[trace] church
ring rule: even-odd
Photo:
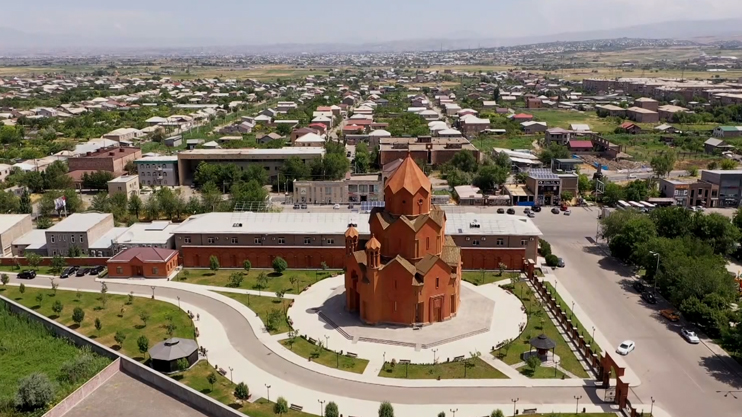
[[[357,225],[350,224],[345,234],[345,283],[346,309],[350,312],[357,312],[364,323],[372,325],[382,324],[421,325],[444,321],[456,316],[460,301],[461,265],[461,251],[450,236],[445,235],[446,214],[443,210],[431,204],[432,190],[431,183],[409,154],[386,182],[384,190],[385,207],[373,209],[369,219],[371,236],[366,242],[360,241]]]

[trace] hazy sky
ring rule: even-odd
[[[30,1],[6,1],[0,9],[0,26],[30,33],[69,34],[92,36],[116,37],[212,39],[237,44],[342,42],[347,43],[446,37],[510,37],[603,29],[661,21],[742,17],[742,0],[469,0],[465,1],[439,0],[372,0],[368,1],[290,0],[257,1],[251,0],[129,0],[116,2],[101,0],[35,0]]]

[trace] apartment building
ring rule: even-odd
[[[109,197],[117,193],[123,193],[129,196],[134,195],[138,195],[140,186],[139,179],[138,175],[124,175],[107,182],[108,187]]]
[[[72,157],[67,160],[70,174],[76,171],[107,171],[119,175],[124,172],[126,164],[142,157],[141,149],[132,147],[108,147],[102,148],[95,151],[87,152],[83,155]]]
[[[108,213],[75,213],[66,218],[45,231],[47,244],[47,256],[53,256],[58,255],[67,256],[71,249],[76,247],[80,249],[83,256],[88,256],[93,243],[97,241],[112,229],[114,228],[113,214]]]
[[[179,185],[178,166],[178,156],[151,156],[138,159],[135,161],[139,178],[139,182],[143,185],[151,186],[151,185],[174,186]]]

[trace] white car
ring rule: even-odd
[[[338,210],[340,209],[340,204],[335,204],[333,207],[333,209]]]
[[[616,351],[616,353],[620,354],[621,355],[627,355],[635,349],[635,342],[628,340],[626,340],[619,345]]]
[[[681,329],[681,335],[687,342],[692,344],[696,344],[700,343],[700,340],[697,335],[692,331],[685,328]]]
[[[629,174],[628,177],[628,179],[637,179],[637,176],[634,174]]]
[[[571,215],[571,211],[569,210],[565,210],[563,213],[563,215],[567,216]]]

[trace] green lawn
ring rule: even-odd
[[[329,367],[360,374],[363,373],[368,364],[368,360],[348,357],[326,349],[313,344],[301,337],[296,337],[293,344],[288,339],[280,341],[282,345],[296,354],[304,358],[311,358],[312,361]]]
[[[516,149],[532,149],[532,143],[538,138],[535,136],[501,135],[503,136],[481,136],[472,140],[472,144],[476,146],[479,150],[488,154],[492,151],[493,148]]]
[[[585,342],[593,347],[595,353],[600,354],[601,350],[598,344],[594,340],[592,336],[592,329],[586,329],[575,315],[572,314],[571,306],[565,302],[554,288],[550,282],[544,282],[548,290],[553,294],[557,301],[557,302],[568,317],[570,317],[573,323],[577,328],[580,334],[585,338]]]
[[[606,118],[599,118],[595,112],[583,112],[567,110],[550,109],[548,110],[535,110],[529,113],[534,115],[534,120],[546,122],[549,128],[557,127],[569,129],[570,124],[588,124],[593,132],[613,132],[618,125]],[[529,112],[526,108],[525,113]]]
[[[323,271],[319,270],[286,270],[281,275],[277,274],[271,269],[251,269],[249,273],[245,275],[241,284],[238,288],[264,291],[268,294],[273,294],[277,291],[285,291],[288,293],[298,294],[306,287],[318,281],[334,275],[342,274],[342,271],[334,270]],[[245,273],[245,270],[229,269],[223,269],[215,272],[207,269],[187,269],[179,274],[178,279],[193,284],[228,287],[230,283],[230,275],[234,273]],[[258,288],[258,277],[261,272],[266,273],[268,280],[265,288]],[[292,284],[290,279],[294,277],[297,281]]]
[[[35,372],[43,373],[55,384],[56,388],[54,399],[55,403],[67,396],[110,363],[109,358],[93,355],[92,367],[81,379],[73,383],[60,380],[63,365],[81,356],[83,352],[79,349],[65,340],[56,337],[40,323],[31,320],[21,316],[13,315],[6,309],[4,303],[0,303],[0,416],[27,416],[44,414],[23,413],[15,411],[11,404],[16,392],[19,380]]]
[[[501,276],[499,270],[494,271],[490,270],[482,270],[476,271],[471,270],[462,272],[462,279],[475,285],[482,285],[504,280],[508,280],[512,278],[517,278],[520,276],[520,272],[509,272],[505,271]]]
[[[179,374],[173,375],[173,378],[206,395],[251,417],[275,417],[273,410],[274,403],[268,401],[262,398],[253,403],[245,402],[240,403],[233,395],[235,384],[231,382],[228,377],[223,376],[217,372],[205,361],[201,361],[189,370]],[[247,383],[253,397],[262,397],[265,393],[265,387],[261,386],[250,385],[250,381],[236,381]],[[312,417],[313,415],[308,413],[289,410],[288,413],[281,416],[292,417]],[[217,380],[213,387],[208,383],[207,378],[210,373],[216,374]],[[271,398],[276,400],[281,393],[271,393]],[[291,404],[291,397],[285,397],[289,404]],[[307,408],[311,404],[299,404]]]
[[[523,375],[530,378],[541,379],[555,379],[570,378],[560,371],[553,368],[547,367],[538,367],[534,372],[526,366],[517,369]]]
[[[274,297],[256,296],[247,294],[243,294],[223,292],[217,292],[220,294],[231,298],[247,306],[260,317],[263,323],[267,325],[269,317],[272,311],[276,310],[281,312],[281,318],[273,329],[269,329],[269,334],[276,334],[285,333],[291,330],[283,311],[289,307],[290,300],[286,299],[281,299]]]
[[[582,367],[578,360],[561,335],[555,325],[548,317],[543,307],[541,307],[537,298],[526,282],[518,282],[512,292],[521,299],[529,315],[526,327],[516,340],[512,341],[507,348],[505,347],[493,352],[493,355],[508,364],[513,365],[522,361],[521,355],[530,349],[529,340],[543,333],[556,342],[556,354],[560,356],[560,366],[580,378],[588,378],[588,374]]]
[[[22,266],[19,268],[16,266],[0,266],[0,272],[6,273],[10,276],[14,276],[22,270],[27,270],[34,269],[28,266]],[[36,268],[37,274],[44,275],[48,275],[57,276],[60,274],[53,273],[50,271],[50,267],[44,266],[40,266]]]
[[[106,308],[102,306],[101,293],[80,292],[78,300],[76,291],[57,290],[56,296],[51,289],[27,288],[22,295],[18,286],[8,286],[0,289],[0,295],[7,297],[87,336],[102,344],[118,350],[118,344],[114,339],[116,332],[121,331],[126,337],[119,351],[136,360],[143,361],[144,357],[138,350],[137,339],[143,335],[148,338],[150,347],[168,338],[166,326],[168,316],[172,317],[172,322],[175,327],[173,337],[194,338],[194,330],[192,322],[186,313],[170,303],[134,296],[132,304],[128,305],[128,296],[107,294]],[[85,314],[79,329],[72,319],[74,307],[81,307]],[[63,310],[58,318],[51,308],[57,300],[63,304]],[[145,327],[139,316],[142,312],[150,314]],[[100,319],[102,329],[97,331],[94,324],[96,318]],[[40,304],[36,298],[38,294],[44,295]]]
[[[435,364],[408,364],[406,372],[406,365],[398,363],[393,367],[388,361],[378,375],[382,377],[395,378],[422,379],[437,379],[440,375],[440,379],[507,379],[507,376],[485,362],[480,358],[470,359],[471,366],[466,369],[466,378],[464,361],[454,362],[447,362]]]

